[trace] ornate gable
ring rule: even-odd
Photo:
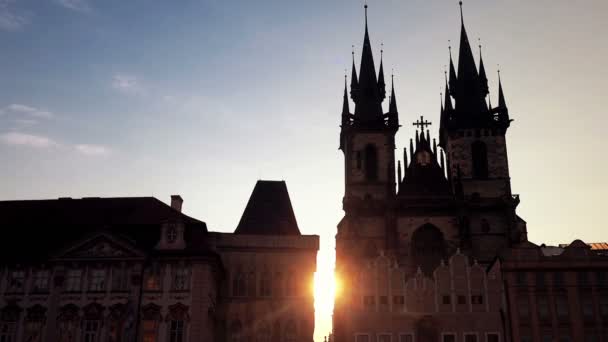
[[[56,259],[139,259],[144,257],[145,253],[137,248],[130,242],[118,237],[105,233],[98,233],[74,244],[57,255]]]

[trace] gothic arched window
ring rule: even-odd
[[[488,164],[487,149],[486,144],[481,141],[476,141],[471,145],[472,151],[472,164],[473,178],[482,179],[488,178]]]
[[[365,148],[365,176],[367,181],[373,181],[378,179],[378,163],[377,152],[376,147],[372,144],[368,144]]]
[[[442,233],[438,228],[431,224],[425,224],[417,229],[412,236],[412,254],[416,266],[421,268],[422,271],[427,275],[431,275],[437,266],[439,265],[445,254],[445,241]]]

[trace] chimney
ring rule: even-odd
[[[171,207],[176,210],[180,212],[182,211],[182,208],[183,200],[180,195],[172,195],[171,198]]]

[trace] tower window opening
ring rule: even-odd
[[[374,181],[378,179],[378,166],[376,146],[370,144],[365,147],[365,172],[366,180],[370,181]]]
[[[362,167],[362,158],[361,153],[362,152],[358,151],[356,153],[356,165],[357,169],[361,169]]]
[[[472,155],[473,173],[473,177],[479,179],[484,179],[488,178],[488,164],[487,149],[486,144],[480,141],[477,141],[472,144]]]

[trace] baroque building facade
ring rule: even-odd
[[[354,51],[349,92],[345,81],[341,119],[340,148],[344,155],[345,192],[343,199],[344,216],[338,225],[336,240],[336,274],[342,285],[341,294],[335,299],[332,342],[408,342],[591,341],[608,341],[606,333],[608,302],[608,289],[604,281],[593,282],[593,310],[587,308],[590,329],[582,329],[578,309],[565,320],[550,321],[553,325],[537,328],[538,320],[516,319],[519,297],[511,292],[536,291],[535,287],[513,289],[513,274],[519,272],[534,274],[547,268],[547,274],[570,277],[587,271],[592,278],[605,279],[607,267],[605,254],[578,241],[560,250],[567,256],[571,251],[584,249],[587,256],[575,269],[568,265],[575,260],[554,255],[542,257],[542,248],[527,241],[527,223],[515,213],[521,198],[511,191],[506,137],[511,121],[502,83],[498,74],[498,104],[494,107],[489,100],[488,78],[480,52],[478,64],[473,54],[463,18],[461,1],[461,29],[457,65],[453,61],[450,47],[449,66],[445,79],[445,96],[442,100],[437,138],[431,138],[430,123],[421,117],[412,124],[418,129],[403,153],[402,161],[395,157],[395,137],[401,125],[393,81],[386,113],[383,107],[387,94],[383,60],[376,71],[365,9],[365,29],[359,70],[355,65]],[[535,248],[529,259],[531,270],[512,258],[524,246]],[[574,293],[581,293],[578,282],[571,282]],[[580,303],[570,294],[572,311]],[[350,99],[354,104],[354,112],[350,111]],[[537,298],[530,294],[525,300]]]
[[[107,342],[265,341],[311,342],[314,329],[314,314],[312,284],[318,246],[318,236],[300,234],[285,182],[258,181],[235,233],[209,232],[205,223],[181,213],[182,202],[181,196],[172,196],[170,206],[152,197],[132,198],[95,198],[0,202],[3,237],[0,252],[0,342],[40,341],[83,342]]]

